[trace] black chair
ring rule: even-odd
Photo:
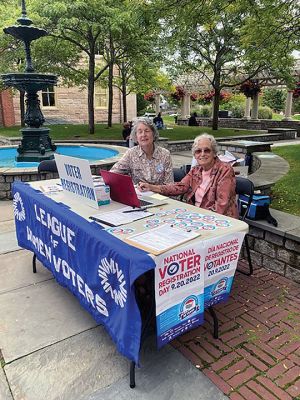
[[[58,171],[57,167],[56,162],[53,158],[52,160],[44,160],[39,163],[38,168],[38,173],[47,172],[52,172],[57,173]]]
[[[180,182],[184,177],[186,175],[183,169],[181,167],[179,168],[173,168],[174,181],[176,182]]]
[[[243,205],[239,211],[240,213],[240,219],[244,222],[247,217],[254,193],[254,186],[253,182],[246,178],[236,176],[236,195],[247,195],[248,201]],[[238,269],[236,270],[242,273],[249,276],[253,274],[253,267],[250,252],[248,238],[248,234],[246,234],[244,241],[245,248],[248,260],[249,272]]]
[[[52,160],[44,160],[39,163],[38,168],[38,173],[57,173],[58,171],[57,167],[56,162],[53,158]],[[32,261],[33,273],[36,273],[36,256],[34,253]]]
[[[190,164],[186,164],[178,168],[173,168],[174,180],[176,182],[180,182],[184,177],[190,170],[191,169],[191,165]]]

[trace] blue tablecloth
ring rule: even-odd
[[[138,363],[141,334],[141,322],[140,313],[135,299],[134,282],[139,276],[151,269],[155,268],[155,263],[147,253],[123,242],[106,232],[97,223],[91,223],[70,210],[65,204],[57,203],[25,183],[15,182],[13,186],[13,203],[16,226],[16,232],[19,246],[34,252],[39,260],[52,272],[56,280],[63,286],[67,287],[77,298],[81,304],[94,318],[97,322],[105,326],[120,352],[129,359]]]

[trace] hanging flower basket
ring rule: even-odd
[[[296,86],[294,90],[293,91],[293,98],[298,99],[300,96],[300,81],[296,83]]]
[[[240,86],[240,92],[242,92],[246,97],[250,97],[252,98],[261,91],[261,88],[258,81],[256,80],[249,80],[245,82]]]
[[[197,93],[192,93],[190,96],[190,100],[193,102],[197,101],[199,96]]]
[[[215,95],[215,91],[213,90],[211,91],[206,93],[199,96],[199,98],[204,104],[208,104],[212,102]],[[221,91],[220,94],[220,101],[228,102],[231,97],[231,93],[225,91]]]
[[[151,102],[152,104],[155,100],[155,95],[154,93],[150,91],[151,92],[147,92],[144,96],[144,99],[147,101]]]
[[[182,100],[186,94],[186,92],[184,88],[180,86],[176,86],[175,91],[176,92],[171,93],[171,96],[173,100],[178,101]]]

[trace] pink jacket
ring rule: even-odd
[[[235,191],[236,181],[234,171],[231,165],[222,162],[217,157],[210,176],[211,181],[206,190],[202,199],[200,206],[202,208],[214,211],[220,214],[226,215],[231,217],[238,218],[238,213],[236,201],[236,195]],[[161,193],[167,195],[172,195],[174,196],[184,194],[188,204],[195,204],[195,193],[202,181],[202,167],[196,166],[190,170],[190,171],[180,182],[161,186]]]

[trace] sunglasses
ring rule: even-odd
[[[212,149],[206,148],[202,149],[196,149],[194,153],[198,155],[202,153],[207,154],[207,155],[211,153],[212,151]]]

